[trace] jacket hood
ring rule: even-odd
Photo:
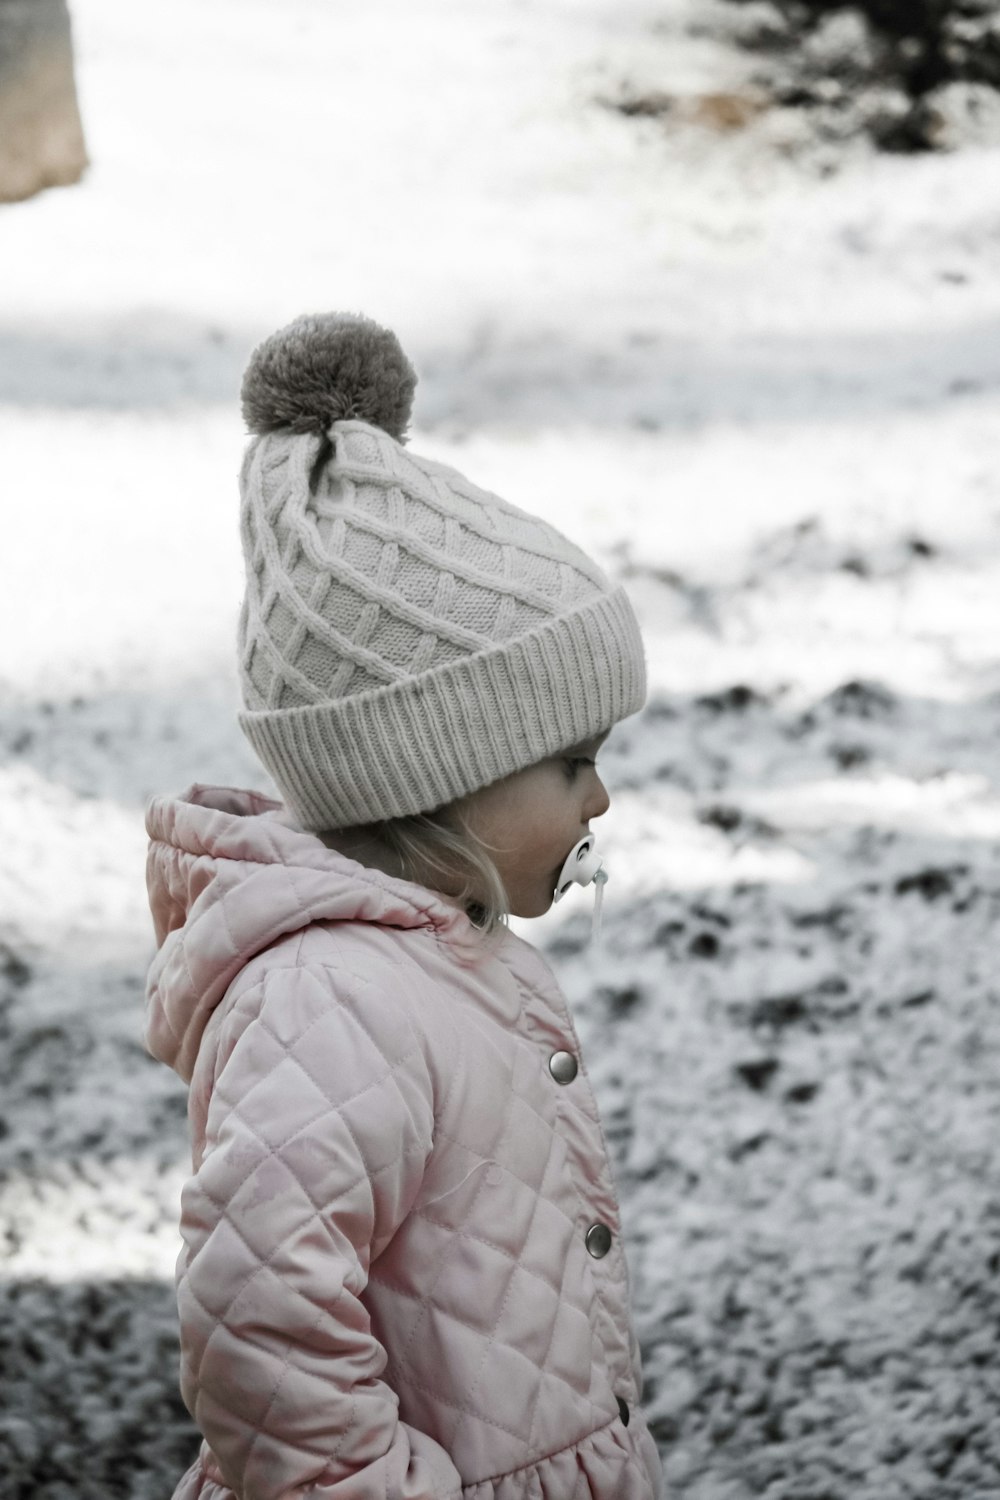
[[[402,929],[425,928],[464,965],[476,963],[482,940],[464,910],[424,888],[365,867],[328,848],[314,835],[289,826],[283,805],[250,791],[196,784],[178,797],[152,798],[145,813],[150,842],[147,860],[147,886],[157,946],[146,987],[146,1046],[189,1083],[206,1024],[237,974],[254,956],[280,939],[318,922],[361,921]]]

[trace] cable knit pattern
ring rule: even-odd
[[[194,1170],[181,1198],[184,1247],[178,1269],[183,1394],[207,1441],[177,1500],[451,1500],[653,1500],[660,1488],[659,1461],[636,1404],[641,1393],[615,1194],[593,1095],[584,1068],[564,1087],[547,1070],[552,1051],[580,1051],[565,1001],[539,954],[508,932],[495,948],[484,948],[464,913],[421,887],[364,869],[287,825],[277,806],[249,793],[194,787],[182,799],[153,801],[148,811],[150,896],[159,947],[149,978],[147,1039],[152,1051],[189,1080]],[[609,1253],[596,1260],[585,1249],[586,1229],[596,1222],[612,1233]]]
[[[481,489],[456,471],[413,454],[380,428],[355,420],[335,422],[323,435],[273,431],[250,442],[242,471],[242,533],[248,583],[238,630],[245,710],[239,722],[304,827],[333,828],[433,809],[592,736],[640,708],[645,696],[645,665],[637,623],[624,590],[613,588],[597,565],[549,524]]]

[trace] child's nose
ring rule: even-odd
[[[599,775],[596,779],[596,787],[588,805],[587,818],[597,818],[607,812],[610,806],[610,797]]]

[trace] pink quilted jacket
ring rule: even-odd
[[[178,1289],[184,1398],[206,1440],[175,1494],[185,1500],[441,1500],[461,1494],[473,1500],[649,1500],[660,1493],[659,1461],[637,1405],[640,1391],[617,1206],[599,1120],[565,1001],[540,955],[510,932],[487,954],[463,911],[421,887],[363,868],[286,825],[276,804],[249,792],[195,786],[182,799],[155,799],[148,809],[150,897],[159,947],[148,984],[148,1046],[188,1083],[194,1171],[183,1193]]]

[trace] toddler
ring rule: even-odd
[[[658,1457],[637,1405],[641,1387],[615,1193],[598,1115],[565,1000],[542,957],[507,929],[505,915],[540,916],[581,860],[581,884],[598,869],[588,825],[610,805],[594,760],[611,726],[644,703],[645,660],[627,596],[554,528],[402,446],[416,377],[392,334],[361,317],[301,318],[256,349],[243,380],[243,411],[253,435],[240,473],[246,593],[238,624],[244,731],[282,794],[280,804],[252,792],[201,786],[150,803],[148,883],[158,945],[148,984],[147,1046],[188,1083],[194,1169],[183,1193],[178,1283],[184,1399],[205,1440],[175,1500],[588,1500],[651,1500],[661,1489]]]

